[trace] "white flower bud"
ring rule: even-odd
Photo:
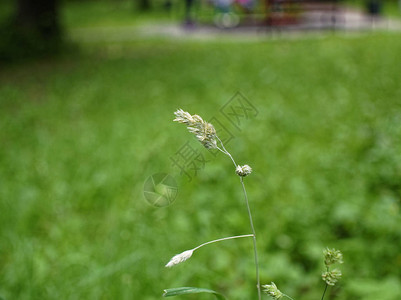
[[[244,177],[250,174],[251,174],[252,170],[252,168],[248,165],[244,165],[242,166],[238,165],[236,169],[236,174],[239,176]]]

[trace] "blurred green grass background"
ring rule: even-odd
[[[351,35],[329,34],[318,36],[237,41],[231,38],[196,40],[135,37],[132,41],[106,41],[81,45],[80,51],[57,58],[5,66],[0,72],[0,298],[10,299],[160,299],[164,287],[195,286],[216,289],[232,299],[256,299],[251,240],[229,241],[201,249],[187,262],[172,269],[165,269],[164,264],[175,254],[212,239],[250,232],[240,186],[229,160],[221,155],[207,163],[191,183],[171,165],[170,157],[187,141],[206,154],[183,126],[172,122],[174,110],[181,108],[209,119],[239,90],[259,111],[258,116],[244,124],[227,147],[239,163],[252,165],[254,172],[246,181],[257,232],[262,284],[275,282],[281,290],[297,299],[320,299],[324,286],[319,276],[323,270],[322,251],[325,247],[338,248],[344,252],[343,278],[325,299],[399,299],[401,294],[401,242],[400,219],[401,175],[401,97],[400,72],[401,34],[384,32]],[[166,208],[154,208],[145,201],[141,191],[146,178],[156,172],[169,172],[178,180],[179,194],[174,204]],[[188,297],[182,299],[211,299],[205,296]],[[74,7],[65,9],[73,19]],[[94,1],[92,10],[102,9]]]

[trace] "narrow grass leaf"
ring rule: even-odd
[[[210,293],[215,295],[218,299],[225,300],[226,298],[221,294],[215,291],[209,289],[192,287],[180,287],[178,288],[173,288],[164,290],[164,294],[163,295],[164,297],[168,297],[180,295],[189,294],[206,293]]]

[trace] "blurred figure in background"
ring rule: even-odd
[[[194,6],[195,0],[184,0],[185,2],[185,15],[184,26],[190,28],[194,26],[195,25],[194,21],[192,17],[192,11]]]
[[[234,1],[232,0],[215,0],[214,3],[216,11],[216,14],[214,18],[214,22],[217,27],[222,28],[231,28],[237,26],[239,23],[239,19],[238,15],[233,12],[232,11],[232,5]]]
[[[373,27],[375,23],[379,18],[382,11],[382,4],[381,0],[368,0],[366,4],[367,12],[370,18],[370,20]]]

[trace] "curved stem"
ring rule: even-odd
[[[194,251],[208,244],[214,243],[226,240],[240,238],[248,237],[252,237],[254,235],[252,234],[246,234],[248,235],[243,235],[237,236],[227,237],[214,240],[204,243],[192,249]]]
[[[259,271],[258,258],[256,240],[256,235],[253,223],[253,221],[250,208],[248,199],[243,179],[240,175],[240,179],[243,190],[249,218],[251,228],[253,236],[253,244],[254,252],[255,268],[257,281],[258,299],[261,300],[261,291],[260,284]],[[217,145],[217,149],[219,150],[228,156],[229,156],[233,163],[236,169],[237,165],[235,161],[231,155],[226,149],[224,145],[218,136],[216,136],[217,140],[220,142],[222,149],[220,149]]]
[[[237,166],[237,165],[235,161],[229,152],[225,149],[224,145],[218,136],[216,136],[216,137],[220,143],[222,148],[224,149],[220,149],[217,145],[217,149],[220,150],[220,151],[228,156],[229,156],[233,163],[236,168]]]
[[[240,177],[240,179],[244,194],[246,204],[250,223],[251,228],[253,235],[253,239],[254,255],[256,272],[257,284],[258,296],[259,300],[261,299],[260,279],[259,276],[259,269],[258,258],[256,240],[256,235],[253,223],[253,221],[250,208],[248,199],[247,194],[243,180],[243,177]]]

